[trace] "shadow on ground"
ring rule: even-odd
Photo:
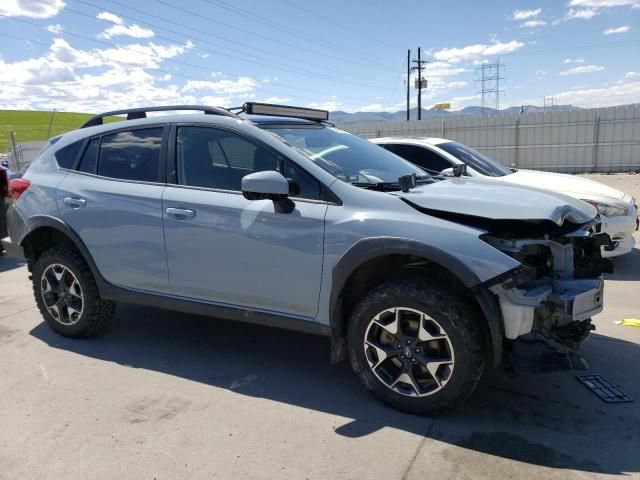
[[[26,264],[26,260],[16,257],[7,256],[6,253],[2,253],[0,247],[0,272],[4,272],[22,267]]]
[[[55,348],[133,368],[152,370],[198,382],[217,388],[231,389],[238,394],[280,402],[352,419],[352,421],[336,429],[336,434],[349,437],[363,437],[382,428],[400,429],[443,442],[458,450],[483,453],[527,463],[555,468],[615,474],[640,471],[640,458],[629,446],[640,437],[640,424],[632,406],[604,404],[574,379],[575,373],[566,372],[549,375],[522,375],[514,379],[499,371],[490,372],[470,400],[461,407],[432,419],[403,414],[381,405],[361,388],[346,362],[332,367],[328,361],[328,339],[292,332],[129,305],[120,305],[113,325],[104,335],[84,340],[71,340],[58,336],[43,323],[32,329],[31,335]],[[632,372],[637,368],[639,348],[636,344],[595,335],[589,344],[590,354],[607,359],[603,367],[618,364]]]
[[[617,257],[613,257],[612,259],[614,266],[614,273],[605,275],[607,280],[628,281],[635,281],[640,280],[640,248],[634,248],[631,252],[625,255]]]

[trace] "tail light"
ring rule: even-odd
[[[12,198],[16,200],[28,189],[30,185],[30,181],[23,179],[12,179],[9,183],[9,192]]]

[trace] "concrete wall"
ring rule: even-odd
[[[507,166],[571,173],[586,172],[619,172],[640,171],[640,105],[594,109],[581,109],[572,111],[483,116],[454,116],[425,120],[346,124],[337,126],[366,138],[390,136],[427,136],[448,138],[473,147]]]

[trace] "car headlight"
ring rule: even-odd
[[[586,199],[582,200],[590,204],[596,208],[599,214],[608,217],[624,216],[628,214],[628,209],[624,207],[610,205],[603,203],[587,200]]]

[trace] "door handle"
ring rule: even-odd
[[[166,214],[173,216],[186,218],[190,218],[195,217],[196,213],[196,211],[191,209],[186,209],[174,208],[170,207],[165,210]]]
[[[63,200],[64,204],[69,205],[73,208],[80,208],[86,206],[87,202],[85,199],[81,198],[65,197]]]

